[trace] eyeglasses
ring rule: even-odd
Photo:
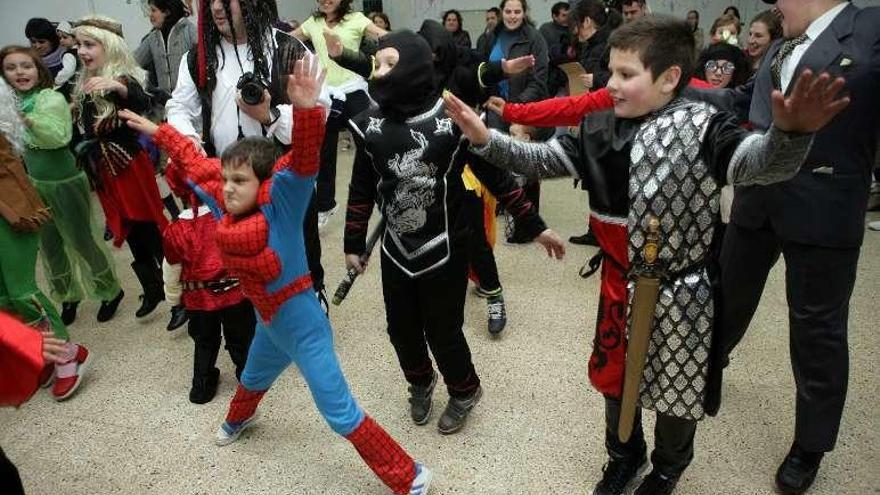
[[[719,65],[715,60],[711,60],[706,63],[704,67],[706,72],[714,72],[720,69],[723,75],[733,75],[735,69],[735,65],[731,62],[726,62],[722,65]]]

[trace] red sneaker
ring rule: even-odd
[[[67,363],[61,365],[57,365],[56,379],[51,391],[53,398],[57,401],[62,401],[72,396],[77,389],[81,382],[90,358],[90,353],[84,346],[78,345],[77,353],[74,359]],[[69,367],[73,369],[64,369]]]

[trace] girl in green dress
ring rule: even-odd
[[[25,148],[25,138],[22,122],[17,112],[17,101],[14,93],[4,81],[0,79],[0,311],[8,312],[25,323],[36,328],[51,330],[56,338],[64,341],[62,352],[54,367],[47,365],[41,377],[42,385],[47,385],[55,378],[51,393],[56,400],[66,400],[76,391],[81,383],[91,354],[85,347],[70,341],[67,329],[56,310],[38,287],[35,280],[35,268],[38,249],[38,232],[48,217],[47,210],[25,175],[20,156]]]
[[[16,92],[20,101],[20,112],[25,125],[24,159],[30,178],[43,200],[50,209],[54,217],[40,230],[40,244],[45,272],[49,282],[51,296],[62,304],[61,317],[65,324],[73,323],[79,302],[86,296],[102,301],[97,317],[98,322],[105,322],[113,317],[123,296],[109,253],[100,236],[93,217],[92,200],[86,175],[77,168],[75,160],[68,147],[72,134],[72,120],[70,108],[62,95],[53,89],[48,70],[29,48],[17,46],[9,46],[0,50],[0,60],[4,78]]]

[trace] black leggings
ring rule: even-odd
[[[126,239],[135,262],[140,263],[154,263],[161,268],[163,258],[162,238],[157,224],[153,222],[143,222],[139,221],[133,223]]]
[[[211,311],[201,311],[197,310],[189,311],[188,332],[194,343],[194,350],[193,373],[194,378],[204,378],[210,375],[216,364],[221,343],[221,326],[223,336],[225,340],[225,346],[236,368],[236,376],[239,380],[246,363],[249,348],[254,336],[256,322],[254,309],[250,301],[246,300],[236,305]]]

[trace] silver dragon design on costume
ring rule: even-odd
[[[437,166],[422,160],[424,152],[428,145],[428,141],[422,133],[411,129],[410,134],[418,146],[402,154],[396,154],[388,162],[388,169],[394,173],[399,180],[396,188],[385,212],[388,223],[396,233],[403,234],[417,231],[425,225],[427,218],[427,207],[435,202],[436,175]]]

